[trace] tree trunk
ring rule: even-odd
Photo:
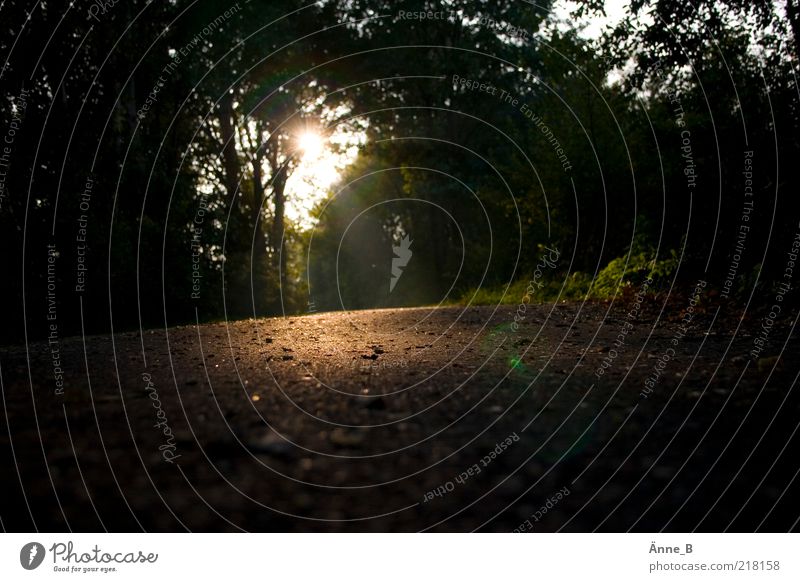
[[[252,169],[252,188],[249,221],[249,232],[252,236],[251,263],[251,280],[254,303],[254,309],[259,313],[266,313],[270,308],[269,275],[269,260],[265,235],[262,210],[265,194],[262,165],[263,153],[256,153],[251,161]]]
[[[220,101],[219,116],[220,131],[223,143],[223,162],[225,173],[225,187],[228,195],[231,199],[231,204],[235,203],[233,198],[237,190],[239,181],[240,170],[239,159],[236,150],[236,144],[234,128],[233,94],[227,91]]]
[[[265,246],[265,241],[263,235],[263,228],[261,211],[264,202],[265,190],[263,181],[262,156],[258,155],[253,159],[252,165],[253,171],[252,179],[253,189],[251,219],[256,235],[256,244],[262,254]]]
[[[800,0],[786,0],[785,5],[785,10],[790,26],[794,42],[795,59],[800,61]]]
[[[287,261],[285,239],[285,189],[287,178],[287,169],[284,164],[277,173],[273,182],[274,208],[273,237],[274,242],[273,244],[277,257],[277,262],[280,287],[284,296],[284,286],[287,282],[286,274],[287,266]]]

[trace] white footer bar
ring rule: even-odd
[[[322,580],[329,582],[454,580],[459,582],[497,580],[513,582],[520,580],[662,581],[681,580],[729,580],[800,581],[800,536],[785,534],[558,534],[481,534],[71,534],[4,534],[0,536],[0,580],[171,580],[233,582],[256,576],[255,580]]]

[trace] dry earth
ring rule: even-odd
[[[48,345],[40,343],[1,349],[4,413],[0,435],[4,480],[0,517],[5,530],[39,530],[461,531],[722,530],[787,530],[796,527],[798,397],[796,391],[798,341],[790,328],[774,328],[769,349],[758,361],[748,357],[755,336],[722,320],[710,307],[681,338],[676,314],[643,313],[615,353],[613,343],[626,321],[626,312],[600,304],[531,306],[517,331],[510,328],[514,308],[453,308],[368,311],[214,324],[62,340],[60,346],[66,381],[63,395],[56,394]],[[648,398],[641,394],[658,361],[664,367]],[[600,378],[595,373],[605,358],[609,368]]]

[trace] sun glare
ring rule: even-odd
[[[299,148],[303,153],[304,157],[313,158],[319,157],[324,148],[324,144],[322,136],[314,132],[305,132],[299,136]]]
[[[332,185],[339,179],[340,171],[355,160],[359,146],[365,142],[366,136],[363,131],[352,131],[340,125],[329,135],[308,130],[296,136],[296,144],[299,164],[292,173],[286,186],[288,202],[285,215],[301,228],[312,228],[315,222],[310,216],[315,205],[326,197]]]

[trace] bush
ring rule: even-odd
[[[651,277],[653,282],[649,289],[651,293],[668,285],[678,265],[678,253],[674,249],[669,251],[666,258],[657,259],[655,249],[635,241],[628,253],[612,260],[600,271],[594,280],[587,273],[575,272],[567,275],[554,273],[547,279],[541,280],[542,286],[537,288],[531,299],[532,303],[562,300],[578,300],[586,298],[604,300],[631,295],[647,277]],[[480,305],[519,304],[525,295],[531,276],[526,276],[507,286],[472,289],[462,294],[454,303],[463,305],[467,304]]]
[[[621,294],[626,294],[634,288],[639,287],[646,278],[650,277],[654,280],[651,288],[658,288],[663,286],[674,273],[678,265],[678,254],[674,249],[669,251],[668,257],[660,260],[656,258],[654,249],[650,248],[634,253],[633,246],[629,255],[625,255],[612,260],[597,276],[591,288],[589,296],[596,299],[612,299]]]

